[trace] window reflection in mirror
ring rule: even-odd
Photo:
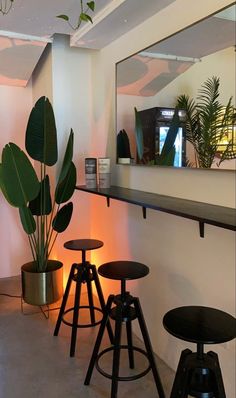
[[[236,163],[235,77],[235,24],[236,6],[234,5],[160,42],[155,44],[116,64],[117,82],[116,90],[117,98],[117,162],[123,164],[162,165],[163,166],[226,169],[236,169]],[[195,109],[188,109],[187,105],[194,105]],[[174,111],[178,103],[179,110]]]

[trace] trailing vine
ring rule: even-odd
[[[12,7],[14,0],[0,0],[0,12],[1,12],[3,16],[4,15],[8,14]]]
[[[90,1],[86,3],[86,7],[84,4],[84,0],[80,0],[80,11],[81,11],[76,24],[74,26],[70,21],[70,20],[69,16],[64,14],[56,16],[59,18],[65,20],[73,30],[76,30],[81,26],[82,22],[88,22],[93,23],[91,16],[87,13],[91,11],[94,12],[95,8],[95,1]]]
[[[69,16],[65,14],[61,14],[56,17],[67,22],[72,29],[76,30],[81,26],[82,22],[88,22],[93,23],[92,17],[88,14],[95,11],[95,1],[88,1],[85,5],[85,0],[80,0],[80,13],[78,17],[77,23],[74,25],[72,24]],[[0,0],[0,14],[1,12],[3,16],[9,13],[12,7],[15,0]]]

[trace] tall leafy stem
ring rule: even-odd
[[[186,138],[193,146],[195,153],[195,167],[210,168],[215,161],[216,163],[216,156],[219,156],[219,143],[227,131],[231,130],[234,123],[235,115],[235,110],[232,104],[232,98],[231,96],[225,106],[219,102],[220,91],[219,93],[220,79],[214,76],[209,78],[204,82],[199,90],[196,100],[190,99],[188,95],[180,95],[177,99],[177,106],[186,111]],[[236,154],[230,149],[233,144],[229,141],[225,149],[220,154],[220,161],[215,164],[219,165],[223,160],[235,158]]]

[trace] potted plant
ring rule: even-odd
[[[121,129],[117,135],[117,161],[118,163],[129,164],[131,161],[131,154],[129,138],[125,129]]]
[[[29,243],[32,254],[32,260],[21,267],[22,283],[22,297],[25,302],[39,306],[57,301],[63,295],[62,276],[62,263],[50,258],[58,234],[64,231],[70,223],[73,209],[72,202],[67,203],[73,194],[76,183],[76,168],[72,161],[73,151],[73,131],[71,130],[61,168],[54,189],[49,179],[48,168],[56,165],[58,159],[57,134],[53,108],[47,97],[41,97],[36,103],[30,114],[26,130],[25,143],[27,153],[33,160],[34,168],[28,156],[14,143],[8,143],[2,150],[2,162],[0,166],[0,185],[4,196],[11,205],[18,208],[21,221],[24,230],[28,236]],[[54,196],[50,192],[54,191]]]
[[[218,77],[213,76],[212,78],[208,78],[202,85],[196,100],[190,99],[188,95],[180,95],[177,99],[177,106],[186,111],[186,139],[193,145],[195,156],[195,163],[196,167],[205,168],[210,168],[217,157],[219,157],[218,167],[224,160],[236,158],[235,144],[232,137],[233,126],[235,123],[235,110],[232,103],[232,97],[230,97],[226,106],[222,105],[219,101],[219,89],[220,81]],[[224,145],[220,144],[224,141]]]

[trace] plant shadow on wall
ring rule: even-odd
[[[220,81],[218,77],[213,76],[212,78],[209,78],[203,83],[196,100],[190,99],[188,95],[180,95],[177,99],[177,105],[179,109],[184,109],[186,113],[186,138],[192,145],[194,149],[195,162],[190,164],[190,167],[211,168],[215,161],[218,167],[224,160],[228,160],[236,158],[236,136],[235,126],[236,118],[235,109],[232,103],[232,97],[230,97],[226,106],[223,105],[218,101]],[[216,160],[218,157],[218,163]]]
[[[47,97],[41,97],[36,103],[30,114],[26,131],[25,143],[27,154],[35,161],[35,169],[26,154],[15,143],[8,143],[2,150],[2,162],[0,166],[0,184],[2,192],[9,204],[19,209],[19,214],[23,228],[28,236],[30,248],[32,253],[32,261],[22,266],[22,282],[23,298],[27,303],[38,305],[49,304],[59,299],[63,295],[62,278],[62,263],[51,259],[52,253],[58,234],[63,232],[69,225],[73,210],[73,203],[69,201],[73,194],[76,183],[76,169],[72,160],[74,135],[71,129],[64,157],[53,195],[51,194],[53,183],[51,185],[47,168],[56,165],[58,158],[57,133],[53,109]],[[55,286],[57,279],[61,279],[61,285],[52,290]],[[39,179],[35,170],[39,170]]]

